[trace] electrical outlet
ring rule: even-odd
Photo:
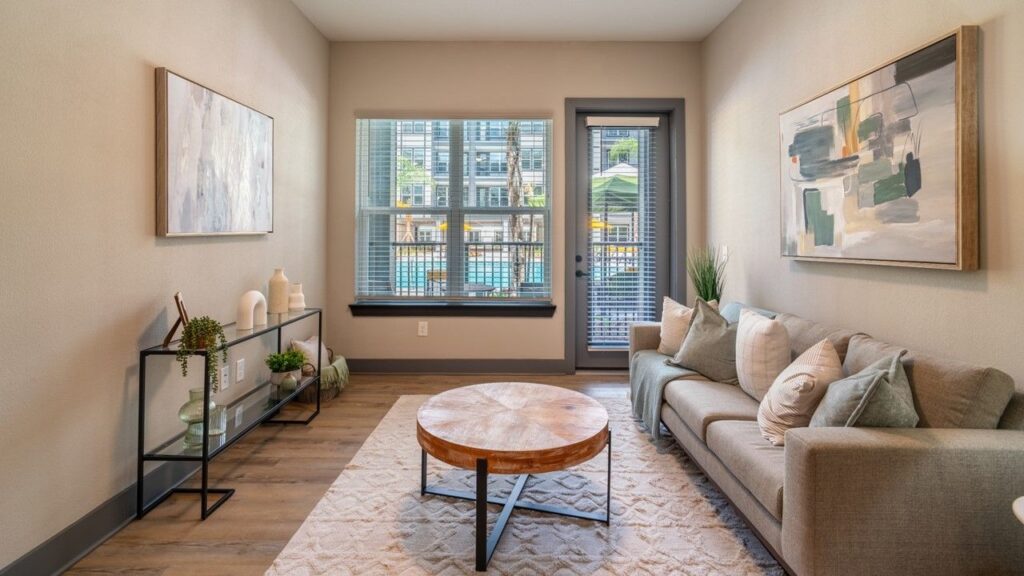
[[[428,336],[428,321],[419,321],[417,328],[417,336],[424,337]]]
[[[244,406],[238,406],[235,411],[234,420],[234,424],[236,428],[241,426],[243,418],[244,412]]]
[[[228,365],[220,366],[220,376],[221,390],[225,390],[229,388],[231,382],[230,377],[230,370]]]
[[[245,358],[237,360],[236,365],[236,375],[235,382],[243,382],[245,375]]]

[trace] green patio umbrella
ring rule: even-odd
[[[597,176],[592,178],[591,189],[591,211],[596,213],[601,212],[633,212],[638,210],[638,180],[636,176],[616,174],[611,176]]]

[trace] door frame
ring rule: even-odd
[[[577,251],[576,235],[577,217],[577,119],[588,114],[641,113],[667,114],[668,118],[669,146],[669,167],[670,247],[668,259],[671,264],[669,288],[670,297],[683,303],[686,299],[687,282],[679,263],[684,260],[686,252],[686,166],[685,103],[683,98],[566,98],[565,104],[564,126],[565,130],[565,182],[564,205],[565,209],[564,292],[565,339],[564,344],[565,372],[571,374],[576,372],[576,300],[575,255]]]

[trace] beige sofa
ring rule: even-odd
[[[756,418],[759,403],[735,385],[713,382],[693,372],[666,385],[661,412],[662,422],[695,462],[732,502],[770,551],[790,573],[805,576],[832,575],[967,575],[1024,574],[1024,528],[1011,512],[1012,500],[1024,494],[1024,394],[1004,372],[911,352],[904,358],[921,422],[916,429],[804,428],[788,431],[784,447],[774,447],[761,437]],[[835,343],[848,374],[857,371],[896,348],[865,335],[846,330],[837,330],[788,314],[777,315],[790,334],[794,357],[826,336]],[[630,358],[635,362],[663,362],[666,357],[658,354],[659,323],[638,323],[631,327]],[[722,309],[725,316],[738,316],[738,304]]]

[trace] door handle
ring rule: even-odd
[[[582,270],[576,270],[575,275],[578,278],[591,275],[589,273],[581,271]]]

